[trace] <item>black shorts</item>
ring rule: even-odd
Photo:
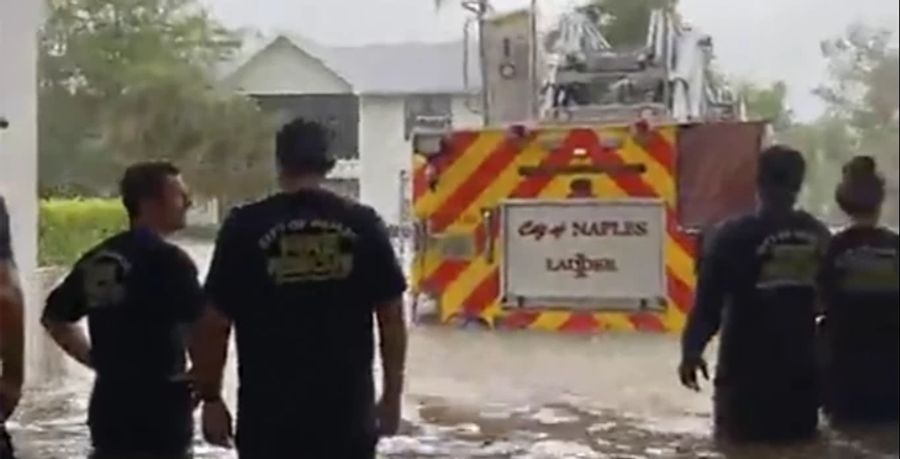
[[[779,397],[760,396],[756,394],[717,389],[714,401],[714,412],[715,434],[718,439],[740,442],[790,442],[812,438],[817,434],[818,424],[818,397],[814,392],[796,396],[791,400]]]
[[[278,439],[274,442],[251,444],[238,440],[237,450],[239,459],[263,459],[280,458],[303,459],[376,459],[377,439],[373,438],[361,440],[341,438],[337,436],[329,438],[310,438],[299,434],[292,437]]]
[[[96,457],[110,457],[142,454],[165,458],[172,457],[177,458],[188,457],[193,439],[193,406],[190,392],[186,385],[171,384],[123,393],[96,385],[90,401],[88,424]]]
[[[163,454],[141,453],[123,453],[107,452],[96,450],[89,455],[89,459],[192,459],[193,455],[188,452],[181,454]]]

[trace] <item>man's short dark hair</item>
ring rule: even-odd
[[[174,165],[165,161],[150,161],[133,164],[127,168],[120,182],[120,192],[123,204],[128,214],[129,218],[133,219],[139,216],[141,201],[150,198],[155,198],[161,196],[167,177],[180,175],[180,170]]]
[[[762,152],[758,161],[757,184],[761,189],[773,189],[796,194],[801,190],[805,177],[806,163],[802,155],[799,151],[783,145],[775,145]]]
[[[334,167],[336,160],[329,154],[330,140],[330,132],[319,123],[298,118],[279,129],[276,139],[276,161],[281,171],[293,174],[307,174],[311,173],[325,175]]]

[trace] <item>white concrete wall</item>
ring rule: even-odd
[[[454,127],[459,128],[480,128],[483,124],[482,115],[478,112],[481,101],[480,96],[476,94],[471,96],[457,96],[453,98],[451,108],[453,115],[453,119]]]
[[[0,132],[0,192],[4,195],[10,211],[13,248],[26,291],[26,328],[27,378],[33,382],[37,379],[34,370],[41,361],[37,356],[42,346],[43,335],[38,324],[40,306],[38,289],[36,284],[37,224],[37,113],[36,85],[37,35],[41,1],[0,0],[0,115],[5,116],[10,124],[9,128]]]
[[[397,224],[399,220],[400,198],[399,172],[410,162],[410,142],[404,138],[404,98],[399,96],[360,96],[360,107],[359,139],[360,143],[360,198],[362,202],[372,206],[378,211],[388,224]]]
[[[361,201],[374,207],[382,216],[388,224],[400,224],[402,184],[400,179],[401,171],[410,169],[412,149],[410,141],[404,138],[404,96],[372,96],[362,95],[360,99],[360,124],[359,128],[360,150],[360,194]],[[480,115],[466,108],[464,96],[456,96],[452,101],[453,120],[456,127],[477,127],[481,125]]]
[[[265,95],[266,94],[343,94],[353,92],[348,83],[313,56],[291,44],[287,39],[279,38],[251,59],[240,69],[224,81],[226,86],[239,92]]]

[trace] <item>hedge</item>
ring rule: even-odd
[[[128,225],[125,211],[118,199],[48,199],[40,201],[39,226],[39,262],[41,266],[68,265],[74,262],[87,250],[104,239],[124,229]]]

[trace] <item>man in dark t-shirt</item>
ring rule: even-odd
[[[200,313],[203,297],[194,262],[179,248],[163,238],[183,227],[190,201],[177,169],[168,163],[144,163],[129,167],[121,183],[122,198],[131,220],[130,229],[105,240],[82,256],[68,276],[49,296],[41,320],[52,337],[67,354],[94,371],[96,376],[89,407],[88,420],[96,458],[148,457],[153,458],[189,458],[193,429],[192,420],[193,402],[186,372],[187,329]],[[91,336],[89,341],[77,323],[86,316]]]
[[[24,373],[24,349],[23,296],[13,256],[10,228],[10,220],[4,199],[0,195],[0,361],[2,365],[0,369],[0,459],[13,458],[13,449],[9,436],[5,428],[5,422],[14,412],[20,399]]]
[[[897,233],[878,225],[885,196],[885,179],[877,172],[874,159],[859,155],[845,165],[843,179],[835,194],[840,208],[851,218],[851,225],[835,236],[829,245],[819,276],[819,283],[824,309],[825,379],[824,408],[833,423],[858,422],[896,422],[900,413],[900,352],[898,342],[900,331],[900,261],[900,237]]]
[[[197,379],[203,401],[204,434],[211,443],[226,445],[230,442],[230,416],[221,400],[221,377],[229,328],[235,327],[239,369],[237,446],[241,459],[296,458],[373,459],[378,436],[395,434],[399,420],[406,337],[402,299],[406,284],[383,222],[371,208],[343,198],[320,186],[335,161],[327,155],[327,135],[319,124],[298,120],[282,128],[275,144],[282,193],[232,211],[219,233],[205,289],[214,305],[201,320],[205,346],[197,365]],[[377,316],[384,378],[381,400],[377,405],[373,377],[373,324]]]
[[[729,439],[758,441],[799,439],[816,432],[818,401],[816,383],[815,346],[815,325],[816,305],[815,274],[829,236],[827,228],[810,215],[793,209],[803,181],[805,164],[799,152],[782,147],[773,147],[761,154],[757,180],[760,206],[757,212],[723,222],[710,234],[699,276],[695,301],[683,337],[682,362],[679,369],[682,384],[699,391],[696,372],[708,372],[701,354],[709,340],[721,327],[721,339],[715,378],[714,415],[717,433]]]

